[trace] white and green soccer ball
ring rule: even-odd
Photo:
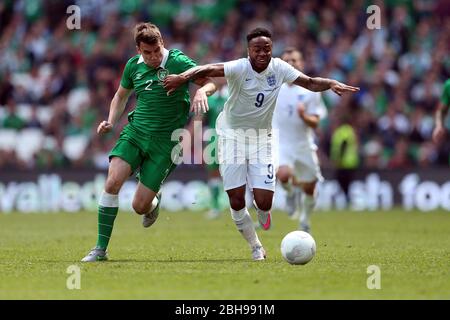
[[[291,264],[299,265],[297,264],[303,265],[307,263],[312,260],[315,255],[316,251],[316,245],[315,241],[312,236],[308,233],[303,231],[292,231],[286,235],[283,239],[281,243],[281,253],[284,259]]]

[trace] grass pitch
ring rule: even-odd
[[[296,222],[289,220],[284,213],[275,211],[272,230],[267,231],[257,230],[268,255],[268,260],[260,262],[252,262],[249,248],[237,230],[227,212],[220,219],[212,221],[205,220],[202,213],[184,212],[172,213],[161,211],[159,219],[149,230],[142,227],[140,217],[119,211],[109,248],[110,261],[84,264],[79,261],[96,243],[97,213],[21,214],[0,214],[0,299],[264,299],[450,299],[450,214],[446,212],[419,213],[394,210],[387,212],[356,213],[352,212],[317,212],[313,217],[313,235],[317,244],[317,254],[309,264],[302,266],[291,266],[282,259],[279,248],[282,237],[296,228]],[[68,290],[66,286],[68,278],[67,268],[72,265],[80,266],[81,289]],[[379,266],[381,273],[381,289],[368,290],[367,285],[368,276],[367,268],[372,265]]]

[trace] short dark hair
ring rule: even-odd
[[[146,44],[153,45],[160,41],[162,41],[162,37],[159,28],[155,25],[151,23],[142,23],[144,22],[137,24],[134,29],[134,39],[136,43],[137,46],[139,46],[141,42],[148,43]]]
[[[259,27],[254,29],[247,34],[247,40],[248,44],[254,38],[262,36],[267,37],[271,39],[272,37],[272,35],[270,31],[264,28]]]

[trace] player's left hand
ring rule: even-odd
[[[180,86],[184,83],[184,79],[178,75],[174,74],[172,74],[166,76],[163,81],[163,87],[167,90],[167,94],[168,96]]]
[[[349,93],[357,92],[361,89],[358,87],[349,86],[347,85],[337,81],[333,81],[333,82],[330,87],[334,92],[340,96],[344,93],[350,92]]]
[[[194,112],[197,115],[202,113],[206,113],[209,109],[206,93],[201,88],[196,91],[196,92],[192,102],[190,112]]]

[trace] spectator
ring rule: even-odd
[[[165,46],[182,48],[200,64],[234,59],[247,53],[243,35],[255,25],[269,27],[280,41],[274,42],[274,54],[278,56],[284,46],[304,47],[306,73],[337,79],[344,82],[358,84],[362,89],[356,101],[350,102],[335,95],[323,94],[324,99],[331,113],[342,114],[349,103],[353,103],[352,114],[359,119],[355,124],[356,135],[362,146],[363,166],[387,167],[397,141],[401,136],[413,156],[409,157],[410,165],[424,166],[439,164],[449,166],[450,143],[443,141],[436,154],[426,145],[430,138],[433,114],[445,80],[450,77],[450,25],[448,1],[413,1],[407,6],[404,1],[377,2],[381,10],[382,30],[370,30],[366,28],[366,1],[341,2],[332,0],[277,1],[269,0],[262,3],[256,0],[154,1],[148,6],[142,0],[128,1],[110,1],[63,0],[59,1],[7,1],[1,4],[0,18],[0,126],[9,113],[8,100],[11,96],[17,104],[32,104],[30,125],[15,112],[6,125],[19,129],[25,126],[40,127],[35,113],[50,121],[41,123],[46,133],[56,140],[77,129],[69,126],[77,123],[83,133],[90,136],[88,128],[97,117],[104,118],[109,110],[109,104],[119,80],[117,76],[127,58],[135,52],[134,44],[129,39],[129,29],[139,21],[151,21],[161,25],[166,36]],[[89,88],[91,102],[77,111],[81,117],[68,108],[66,99],[81,86]],[[71,4],[79,5],[83,14],[81,30],[68,30],[66,24],[67,15],[54,13],[63,12]],[[328,143],[333,130],[340,122],[333,117],[320,129],[318,137],[321,142]],[[322,166],[330,165],[327,146],[322,143],[320,153]],[[92,147],[102,154],[100,143]],[[379,149],[380,143],[383,151],[381,155],[372,152]],[[337,15],[345,9],[345,17]],[[130,98],[129,106],[133,106],[134,98]]]
[[[42,129],[42,124],[38,117],[38,110],[36,105],[32,105],[31,108],[31,113],[30,120],[27,122],[26,127],[29,128],[33,128]]]
[[[7,110],[7,114],[3,121],[3,126],[4,128],[20,130],[26,126],[26,121],[16,113],[16,104],[12,97],[11,97],[7,99],[7,103],[6,108]]]
[[[359,142],[355,131],[349,116],[343,116],[341,119],[341,123],[333,133],[331,140],[331,159],[333,162],[336,172],[336,178],[340,186],[346,197],[347,203],[349,205],[349,186],[354,177],[355,170],[359,167]]]
[[[406,168],[410,167],[412,163],[411,158],[408,141],[405,137],[401,137],[395,144],[394,151],[394,153],[392,157],[389,161],[387,166],[389,169],[393,169]]]

